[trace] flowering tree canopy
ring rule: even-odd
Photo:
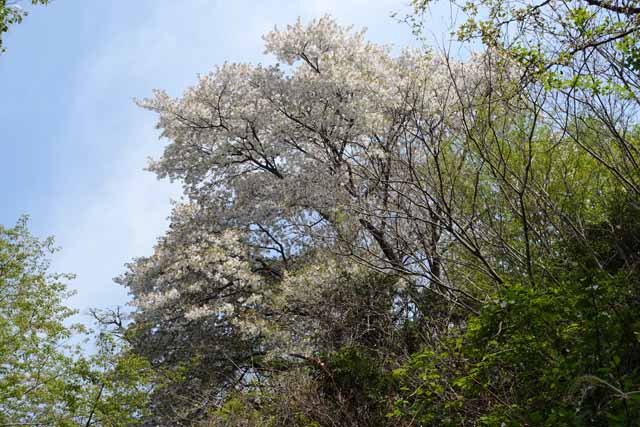
[[[154,422],[190,426],[235,393],[287,379],[276,374],[297,361],[313,367],[335,393],[337,379],[317,355],[337,351],[338,362],[368,365],[366,357],[353,349],[362,346],[384,362],[386,352],[415,353],[422,342],[438,349],[446,335],[466,330],[467,319],[487,306],[508,310],[519,298],[495,301],[512,282],[532,287],[568,280],[564,272],[578,251],[605,271],[590,233],[592,224],[606,222],[607,208],[596,196],[622,186],[632,192],[638,180],[635,165],[637,130],[613,127],[594,109],[580,109],[574,122],[562,121],[570,109],[542,83],[521,84],[531,70],[496,47],[463,62],[416,49],[400,52],[365,41],[364,33],[340,26],[327,15],[306,25],[299,23],[264,35],[266,53],[276,55],[276,65],[224,64],[176,99],[161,91],[138,104],[158,114],[166,149],[149,169],[184,185],[185,200],[174,207],[170,228],[150,257],[135,260],[118,280],[133,294],[133,346],[156,367],[184,379],[154,395]],[[346,407],[336,394],[343,415],[354,426],[353,411],[361,406]],[[379,374],[365,369],[370,380]]]
[[[364,41],[362,32],[354,33],[326,16],[304,27],[300,22],[282,31],[276,30],[264,36],[268,53],[274,53],[280,62],[270,67],[228,63],[204,77],[179,100],[158,91],[153,99],[140,101],[141,106],[160,113],[159,127],[170,141],[163,156],[150,167],[160,176],[182,181],[190,202],[199,206],[199,220],[216,233],[231,228],[241,232],[254,260],[287,268],[290,259],[317,248],[327,248],[385,271],[410,272],[444,285],[437,246],[446,227],[438,210],[443,201],[438,199],[433,165],[439,168],[438,177],[454,175],[464,148],[444,140],[462,126],[458,92],[471,97],[480,85],[463,65],[427,57],[423,52],[407,50],[393,57],[390,49]],[[484,65],[479,62],[468,66],[476,71]]]

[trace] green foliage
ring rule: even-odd
[[[345,404],[350,405],[353,412],[379,413],[386,404],[387,397],[392,389],[392,379],[382,367],[379,361],[368,355],[366,349],[354,347],[348,347],[324,357],[323,364],[317,373],[322,392],[330,399],[340,400]]]
[[[533,425],[556,426],[630,425],[640,418],[640,342],[639,338],[640,318],[639,283],[637,273],[640,232],[636,203],[618,197],[609,207],[608,221],[589,226],[588,241],[563,242],[565,257],[558,280],[534,287],[520,284],[505,285],[483,306],[479,315],[469,318],[465,328],[456,335],[443,341],[440,347],[415,354],[405,368],[394,372],[404,385],[405,397],[396,401],[395,417],[418,417],[427,425],[464,425],[507,426]],[[594,258],[604,263],[605,270],[595,267]],[[604,235],[605,228],[616,232]]]
[[[8,31],[10,26],[14,24],[19,24],[28,13],[21,8],[16,1],[8,0],[0,0],[0,53],[5,51],[2,38],[3,34]],[[46,5],[50,0],[31,0],[32,5],[41,4]]]
[[[47,270],[49,263],[47,257],[54,251],[52,239],[40,241],[30,235],[26,227],[26,218],[22,218],[14,228],[6,229],[0,225],[0,424],[46,419],[57,419],[59,411],[54,396],[55,391],[65,388],[60,374],[71,368],[73,359],[70,355],[77,350],[68,344],[69,337],[78,330],[75,326],[67,327],[64,322],[74,313],[62,304],[67,294],[64,281],[69,276],[48,274]]]
[[[616,46],[619,51],[622,52],[624,59],[624,65],[633,71],[640,72],[640,41],[637,37],[625,36],[622,40],[618,42]]]
[[[210,425],[219,426],[290,427],[359,426],[366,427],[379,427],[396,424],[387,415],[391,407],[391,400],[395,387],[395,380],[382,363],[362,347],[346,347],[338,351],[326,354],[318,358],[309,357],[302,364],[289,360],[289,370],[283,370],[264,381],[257,381],[251,385],[250,391],[230,394],[218,408],[210,414]]]
[[[76,388],[76,393],[71,396],[78,408],[77,413],[83,415],[82,422],[87,424],[90,416],[94,425],[105,426],[133,426],[142,424],[148,414],[149,404],[149,393],[152,389],[153,382],[158,382],[147,360],[142,357],[131,352],[127,345],[119,338],[103,330],[99,335],[96,343],[98,351],[93,356],[80,358],[75,365],[75,371],[76,377],[71,377],[67,387]]]
[[[486,306],[479,317],[470,319],[467,332],[437,351],[430,350],[415,355],[407,368],[395,373],[409,385],[406,389],[407,397],[398,401],[395,415],[418,416],[428,425],[476,425],[499,426],[540,425],[551,426],[574,425],[608,425],[610,419],[628,423],[640,415],[640,406],[634,392],[640,389],[640,373],[637,368],[638,342],[629,338],[638,322],[637,309],[615,314],[602,310],[616,305],[617,282],[599,283],[602,288],[571,288],[568,282],[561,288],[538,291],[512,285],[499,295],[500,302]]]
[[[72,276],[48,273],[49,257],[54,250],[52,239],[38,240],[29,234],[26,218],[22,218],[15,227],[7,229],[0,226],[0,425],[113,426],[132,426],[140,421],[145,412],[149,373],[148,364],[145,360],[128,352],[125,346],[111,335],[102,333],[98,338],[96,354],[82,357],[80,346],[72,343],[82,337],[86,331],[81,326],[67,324],[74,312],[64,305],[68,293],[65,282]]]
[[[485,46],[498,52],[521,67],[527,81],[543,83],[547,90],[556,89],[580,89],[593,95],[616,94],[638,99],[638,68],[640,27],[637,17],[640,11],[636,0],[571,2],[539,2],[492,0],[469,0],[458,6],[468,19],[461,24],[455,24],[455,34],[460,42],[479,41]],[[417,16],[426,13],[434,0],[412,0]],[[415,17],[409,20],[418,28]]]

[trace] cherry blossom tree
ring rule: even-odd
[[[169,232],[159,242],[152,256],[135,260],[118,280],[132,292],[135,310],[133,329],[138,331],[134,346],[154,363],[190,378],[156,399],[157,413],[177,424],[198,418],[227,392],[259,376],[273,359],[305,360],[316,351],[335,349],[346,343],[381,342],[401,317],[420,318],[429,298],[436,296],[469,306],[464,288],[453,286],[445,273],[445,249],[458,239],[470,253],[481,254],[478,246],[457,223],[452,211],[468,195],[448,190],[456,178],[470,171],[459,171],[466,149],[453,138],[461,130],[461,93],[470,99],[483,87],[479,77],[486,61],[479,56],[470,64],[454,63],[418,50],[403,50],[394,56],[391,47],[366,42],[363,32],[339,26],[331,17],[324,17],[305,25],[299,23],[265,35],[266,52],[276,55],[276,65],[224,64],[176,99],[161,91],[138,104],[159,114],[158,126],[169,143],[162,157],[149,166],[159,176],[182,182],[187,200],[174,208]],[[488,277],[497,276],[486,261],[477,265]]]
[[[587,236],[589,223],[600,210],[592,196],[616,187],[619,177],[581,144],[597,141],[604,147],[616,146],[610,131],[586,114],[574,125],[558,125],[558,97],[540,85],[521,86],[530,70],[496,48],[460,61],[425,50],[398,50],[366,42],[364,32],[340,26],[328,15],[304,25],[300,22],[264,36],[267,53],[276,56],[275,65],[223,64],[176,99],[161,91],[138,104],[158,114],[158,127],[167,143],[163,155],[149,166],[160,177],[181,182],[185,197],[173,210],[170,228],[150,257],[134,260],[118,281],[133,293],[133,347],[161,371],[182,379],[154,395],[154,414],[173,425],[191,425],[236,391],[275,385],[274,374],[295,363],[325,369],[317,355],[365,345],[369,353],[390,352],[401,358],[423,345],[435,347],[450,331],[463,330],[469,316],[480,312],[510,282],[534,287],[559,281],[558,255],[566,241],[584,242],[586,253],[596,254]]]
[[[158,90],[154,98],[140,101],[140,105],[158,113],[163,136],[171,141],[161,158],[150,166],[160,176],[182,181],[188,199],[199,206],[201,220],[217,232],[231,228],[241,232],[254,257],[270,269],[275,261],[285,270],[293,258],[315,248],[326,248],[382,271],[408,274],[424,278],[423,284],[439,292],[455,292],[443,277],[442,256],[437,245],[451,238],[463,240],[472,252],[479,251],[457,226],[445,223],[446,185],[441,178],[458,176],[464,149],[449,138],[461,128],[460,91],[470,98],[481,89],[477,70],[484,66],[482,57],[467,66],[406,49],[394,57],[390,49],[364,41],[364,33],[338,26],[331,18],[325,17],[304,26],[299,22],[283,31],[275,30],[264,37],[268,53],[274,53],[280,62],[270,67],[228,63],[202,78],[178,100]],[[486,264],[486,274],[497,276]]]

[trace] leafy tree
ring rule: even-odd
[[[2,41],[2,35],[9,30],[9,27],[14,24],[20,23],[27,14],[19,5],[17,1],[9,0],[0,0],[0,53],[5,51]],[[31,0],[31,4],[47,4],[50,0]]]
[[[530,2],[525,1],[509,2],[500,0],[479,0],[466,2],[450,2],[463,11],[468,20],[456,28],[456,34],[459,40],[466,41],[476,39],[516,61],[525,68],[527,78],[542,79],[551,87],[570,89],[583,88],[599,92],[616,92],[630,97],[638,101],[638,73],[640,46],[640,25],[637,18],[640,14],[640,6],[636,0],[603,1],[599,0],[548,1]],[[414,0],[413,4],[418,15],[427,13],[432,0]],[[420,22],[413,20],[414,24],[420,32]]]
[[[0,374],[0,424],[25,423],[30,424],[59,418],[61,409],[53,392],[64,387],[64,374],[72,363],[72,354],[77,350],[67,343],[76,330],[76,326],[68,327],[64,322],[74,313],[62,304],[67,295],[64,282],[70,276],[49,274],[47,257],[53,250],[52,239],[40,241],[31,236],[26,227],[26,219],[22,218],[14,228],[0,228],[0,358],[2,362]]]
[[[0,227],[0,425],[115,426],[133,426],[144,414],[149,387],[145,379],[150,371],[144,359],[131,354],[108,334],[101,334],[97,343],[98,352],[91,356],[82,356],[80,344],[73,344],[84,337],[84,327],[69,324],[70,318],[75,312],[63,304],[69,294],[65,282],[72,276],[49,273],[49,256],[55,250],[52,239],[38,240],[28,232],[26,218],[22,218],[14,228]]]
[[[640,310],[638,298],[637,261],[637,204],[622,197],[610,204],[606,222],[589,224],[588,228],[599,258],[607,263],[606,272],[599,269],[585,252],[582,242],[563,242],[564,256],[558,282],[542,283],[535,287],[514,284],[506,286],[495,296],[494,302],[485,304],[479,316],[470,318],[464,331],[433,348],[415,354],[407,367],[396,370],[396,376],[406,383],[406,397],[397,402],[396,415],[420,418],[425,425],[475,425],[498,426],[540,425],[549,426],[635,425],[640,415],[640,373],[638,369]],[[603,238],[602,232],[611,227],[626,238]]]
[[[521,2],[473,0],[468,2],[451,4],[460,8],[469,19],[456,27],[458,41],[479,41],[488,49],[498,54],[500,60],[517,66],[519,95],[537,93],[543,88],[547,98],[540,106],[558,128],[567,134],[580,149],[585,151],[613,174],[622,186],[639,195],[638,177],[637,134],[629,131],[637,121],[638,108],[640,108],[640,84],[638,68],[638,54],[640,46],[640,10],[637,0],[605,1],[594,0]],[[417,14],[410,18],[418,32],[422,29],[422,22],[418,17],[427,15],[431,1],[417,0],[413,2]],[[590,144],[585,144],[583,134],[587,129],[599,132],[602,142],[590,138]],[[572,122],[580,126],[569,126]]]

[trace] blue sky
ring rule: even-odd
[[[127,303],[126,291],[111,281],[124,270],[124,264],[133,258],[150,254],[155,240],[166,228],[171,199],[179,198],[179,188],[143,170],[149,157],[158,157],[165,142],[158,140],[154,115],[135,106],[131,99],[147,97],[155,87],[176,95],[195,82],[198,73],[205,73],[223,62],[268,62],[272,59],[264,56],[261,35],[275,27],[293,23],[299,16],[305,21],[329,12],[342,23],[369,28],[368,37],[373,41],[401,46],[416,44],[408,28],[389,17],[392,11],[406,11],[404,0],[291,0],[287,1],[151,0],[55,0],[47,7],[30,8],[31,14],[5,37],[7,52],[0,57],[0,222],[11,226],[21,214],[31,215],[31,229],[39,236],[54,235],[62,251],[53,259],[55,271],[76,273],[77,277],[70,285],[77,293],[70,305],[84,312],[91,307],[110,307]],[[441,25],[444,13],[432,21]]]

